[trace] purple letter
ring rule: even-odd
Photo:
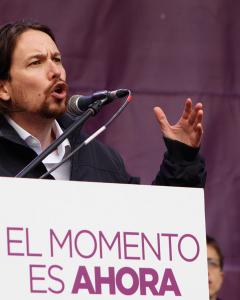
[[[58,282],[60,283],[60,287],[59,290],[54,290],[50,288],[47,289],[53,293],[58,294],[59,294],[63,292],[64,291],[64,287],[65,287],[64,283],[61,279],[57,277],[52,274],[52,269],[56,268],[62,270],[64,269],[61,266],[57,265],[52,265],[48,270],[48,272],[49,278],[53,279],[53,280]]]
[[[166,236],[169,237],[169,260],[172,261],[172,242],[171,237],[176,237],[179,235],[177,234],[169,234],[165,233],[167,234],[162,234],[162,236]]]
[[[28,228],[26,228],[26,242],[27,252],[27,256],[42,256],[42,254],[40,253],[30,253],[29,247],[30,249],[29,244],[29,235]]]
[[[94,288],[93,288],[90,277],[89,276],[85,266],[80,266],[78,270],[77,274],[72,291],[72,294],[77,294],[80,288],[81,289],[87,289],[90,295],[91,294],[95,294]],[[84,282],[81,282],[82,278],[84,279]]]
[[[30,271],[30,287],[31,293],[47,293],[47,290],[35,289],[33,287],[33,280],[37,280],[41,281],[45,280],[45,277],[33,277],[33,268],[46,268],[46,265],[29,265]]]
[[[196,238],[193,235],[189,234],[184,234],[186,235],[183,235],[180,239],[178,243],[178,249],[179,253],[183,260],[188,261],[186,262],[191,262],[195,260],[198,256],[200,251],[200,247],[198,242]],[[181,244],[184,238],[186,238],[187,237],[192,238],[196,244],[196,253],[194,257],[192,258],[187,258],[183,256],[181,249]]]
[[[23,228],[15,227],[8,227],[7,230],[7,241],[8,255],[11,256],[11,255],[14,256],[24,256],[24,253],[16,252],[12,252],[10,248],[10,244],[15,243],[15,244],[18,243],[22,244],[23,243],[22,240],[16,240],[10,239],[10,231],[23,231]]]
[[[122,294],[126,295],[130,295],[134,294],[137,290],[139,286],[139,281],[137,273],[132,269],[128,267],[124,267],[119,270],[116,276],[116,282],[118,289]],[[132,278],[132,286],[128,288],[124,287],[122,280],[123,280],[123,276],[127,274],[129,274]]]
[[[158,282],[159,278],[158,279],[158,274],[154,269],[150,268],[141,268],[139,269],[140,283],[140,294],[142,295],[146,295],[147,293],[147,289],[148,287],[151,291],[153,295],[158,295],[158,290],[157,292],[156,286]],[[151,280],[147,280],[146,277],[146,275],[151,275]]]
[[[111,295],[115,294],[115,272],[113,267],[110,267],[108,268],[109,272],[108,276],[105,277],[101,275],[101,267],[95,267],[95,282],[96,294],[102,294],[102,284],[108,284],[109,286],[109,290]]]
[[[83,257],[84,258],[90,258],[94,256],[96,252],[97,246],[97,242],[95,237],[91,231],[85,230],[81,230],[83,231],[78,232],[77,236],[75,238],[75,249],[79,256]],[[78,239],[80,235],[82,235],[83,234],[88,234],[90,236],[93,241],[94,245],[93,244],[93,249],[91,253],[87,255],[88,254],[84,254],[79,251],[78,244]],[[85,243],[87,242],[83,241],[82,245],[87,244]]]
[[[166,291],[170,291],[174,292],[175,296],[181,296],[181,294],[176,281],[173,273],[172,270],[167,268],[164,273],[159,293],[160,296],[164,296]],[[170,282],[169,286],[168,284],[168,279]]]
[[[123,233],[124,239],[124,258],[127,259],[133,259],[138,260],[141,258],[137,256],[128,256],[127,251],[127,249],[131,247],[132,248],[138,248],[138,244],[135,244],[127,243],[127,236],[130,235],[135,236],[139,236],[139,233],[135,232],[125,232]]]
[[[68,231],[62,243],[60,242],[55,234],[54,230],[52,229],[50,229],[50,243],[51,257],[55,256],[54,255],[53,250],[53,236],[54,238],[55,239],[57,243],[60,247],[62,249],[64,245],[65,244],[67,239],[69,240],[69,253],[71,258],[72,256],[72,241],[71,230],[68,230]]]
[[[111,244],[109,244],[107,240],[102,232],[103,231],[99,231],[99,241],[100,253],[100,257],[103,258],[103,247],[102,240],[104,241],[110,251],[112,249],[117,239],[118,258],[119,259],[121,259],[121,251],[120,236],[120,232],[117,232]]]
[[[146,242],[149,246],[152,251],[155,255],[158,260],[161,260],[160,242],[160,237],[158,233],[157,236],[157,250],[155,251],[154,247],[152,245],[149,240],[143,232],[141,235],[142,239],[141,237],[142,243],[142,250],[143,260],[145,260],[145,240]]]

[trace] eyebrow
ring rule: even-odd
[[[46,55],[44,54],[36,54],[32,55],[26,58],[26,61],[28,61],[35,58],[41,59],[46,57]],[[61,56],[60,52],[55,52],[50,56],[53,57],[60,56],[61,58]]]

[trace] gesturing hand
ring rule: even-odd
[[[164,112],[160,107],[154,107],[155,115],[160,126],[162,132],[164,136],[171,139],[176,140],[193,147],[199,147],[201,139],[203,132],[202,119],[203,121],[203,107],[202,103],[198,103],[193,107],[191,99],[186,99],[185,106],[181,117],[175,125],[170,125]]]

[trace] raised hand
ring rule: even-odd
[[[164,112],[160,107],[154,107],[154,112],[157,120],[160,126],[162,132],[165,137],[175,140],[177,140],[192,147],[199,147],[201,139],[203,132],[203,127],[202,123],[203,117],[203,106],[201,102],[197,103],[193,108],[192,102],[190,98],[188,98],[185,103],[185,106],[182,115],[178,121],[175,125],[170,125]]]

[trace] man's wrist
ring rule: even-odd
[[[195,148],[176,140],[173,140],[169,138],[163,136],[165,144],[167,148],[169,157],[174,161],[194,161],[196,158],[199,152],[200,147]]]

